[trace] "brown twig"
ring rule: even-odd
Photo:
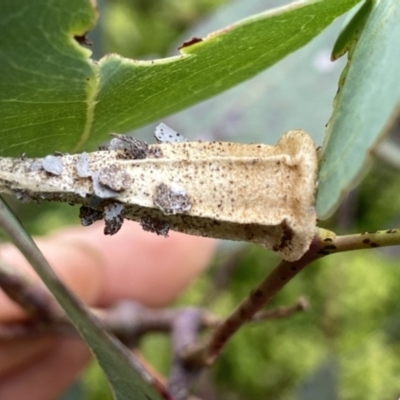
[[[170,333],[177,315],[181,312],[181,308],[159,310],[145,307],[134,301],[123,300],[106,309],[91,308],[91,312],[98,318],[105,330],[112,333],[129,347],[135,347],[142,336],[150,332],[159,332]],[[74,336],[78,335],[75,329],[67,318],[56,314],[55,319],[51,317],[46,320],[35,318],[35,314],[30,320],[13,323],[0,324],[0,341],[44,335],[55,335]],[[305,298],[300,298],[295,305],[262,311],[255,315],[251,322],[260,322],[266,320],[288,316],[295,312],[306,308],[305,304],[299,305],[302,301],[306,302]],[[197,309],[201,316],[199,329],[215,328],[222,322],[221,318],[205,310]],[[50,298],[46,308],[51,309],[51,304],[55,299]],[[31,304],[38,304],[34,296]],[[38,290],[37,294],[41,297],[42,293]],[[13,299],[20,305],[19,299]]]
[[[0,287],[5,293],[11,299],[23,308],[26,312],[37,320],[44,321],[58,321],[64,313],[47,290],[44,289],[43,285],[30,279],[19,271],[7,265],[2,261],[0,259]]]
[[[189,365],[211,365],[216,359],[229,339],[239,328],[253,319],[256,314],[282,287],[302,270],[306,266],[316,259],[322,257],[318,252],[321,246],[320,238],[316,235],[308,251],[298,260],[294,262],[282,261],[278,265],[257,287],[252,290],[247,298],[217,327],[206,341],[185,349],[182,356]]]
[[[316,228],[316,233],[309,249],[300,259],[294,262],[281,261],[277,267],[255,288],[251,292],[249,296],[217,327],[207,340],[185,349],[182,356],[189,365],[211,365],[216,359],[232,335],[242,326],[253,319],[258,311],[272,299],[276,293],[304,268],[317,259],[335,253],[354,250],[396,245],[400,245],[400,229],[394,229],[350,235],[338,236],[333,232],[320,228]]]
[[[145,307],[139,303],[132,301],[120,301],[113,307],[106,310],[93,310],[101,321],[105,329],[116,335],[122,342],[128,346],[135,346],[140,338],[147,333],[152,332],[164,332],[168,333],[172,331],[176,320],[186,308],[164,309],[159,310]],[[199,316],[199,329],[212,328],[216,326],[220,323],[220,319],[209,312],[201,309],[195,309]]]
[[[174,399],[175,400],[187,400],[189,397],[189,391],[194,382],[196,381],[201,371],[201,368],[191,368],[181,361],[180,355],[183,349],[188,346],[192,345],[196,342],[201,324],[201,311],[194,308],[187,308],[181,310],[174,319],[172,327],[172,343],[173,355],[171,369],[168,384],[168,390]]]
[[[257,322],[288,317],[300,311],[304,311],[309,308],[309,304],[307,299],[303,296],[299,297],[294,305],[286,307],[280,307],[273,309],[269,310],[265,310],[257,312],[252,319],[251,322]]]
[[[75,337],[79,335],[73,325],[66,321],[57,321],[57,323],[49,321],[44,321],[29,320],[16,323],[6,323],[0,324],[0,342],[5,341],[14,340],[20,338],[28,338],[37,337],[45,335],[71,336]]]

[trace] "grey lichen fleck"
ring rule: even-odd
[[[141,219],[140,223],[144,231],[148,231],[165,237],[168,237],[168,231],[169,233],[170,224],[166,221],[161,220],[163,219],[156,218],[149,215],[144,215]]]
[[[48,155],[43,159],[42,164],[42,168],[47,172],[53,175],[57,175],[58,176],[62,174],[63,170],[63,166],[62,159],[59,157],[52,155]]]
[[[78,159],[75,165],[76,170],[77,174],[80,178],[86,178],[92,176],[92,172],[90,168],[88,159],[88,155],[85,151],[78,156]]]
[[[133,181],[131,177],[128,172],[127,172],[122,168],[116,165],[110,165],[110,166],[102,168],[98,171],[98,178],[100,183],[105,186],[114,191],[119,192],[128,189],[131,185]]]
[[[109,235],[114,235],[119,231],[122,226],[124,219],[123,214],[124,216],[124,208],[122,204],[118,203],[113,203],[104,207],[104,212],[103,214],[105,223],[104,234]]]
[[[117,191],[113,190],[101,183],[99,177],[100,173],[101,172],[97,171],[93,173],[92,177],[93,189],[94,195],[102,199],[113,198],[118,197],[119,193]]]
[[[41,170],[42,168],[42,162],[39,160],[32,160],[34,161],[30,164],[29,169],[32,172],[36,172]]]
[[[124,159],[145,159],[147,156],[148,144],[142,141],[132,137],[124,135],[114,133],[110,135],[115,136],[110,142],[107,147],[108,150],[115,151],[122,150],[123,154],[118,157]]]
[[[178,185],[173,185],[169,186],[163,183],[161,183],[156,187],[153,199],[154,205],[167,215],[184,213],[190,211],[192,205],[189,197],[186,192],[184,188]]]

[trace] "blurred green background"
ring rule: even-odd
[[[307,296],[311,309],[284,319],[248,326],[236,335],[214,367],[204,375],[197,385],[196,392],[202,399],[347,400],[394,400],[400,397],[400,292],[398,282],[400,278],[399,248],[356,252],[332,256],[311,265],[287,286],[273,301],[270,307],[293,304],[300,295]],[[324,128],[329,116],[343,60],[333,64],[328,62],[329,52],[343,22],[339,21],[306,47],[255,78],[224,94],[168,118],[164,122],[188,136],[198,138],[265,142],[278,137],[287,129],[301,128],[310,132],[318,144],[322,143]],[[96,29],[88,35],[93,42],[93,57],[97,59],[111,51],[128,57],[143,59],[157,58],[176,53],[179,43],[193,36],[200,36],[259,11],[289,3],[281,0],[191,0],[100,0],[98,4],[100,18]],[[223,243],[209,271],[192,285],[175,305],[201,305],[222,316],[230,312],[252,287],[272,269],[277,260],[268,252],[257,247]],[[336,214],[322,225],[341,233],[391,228],[400,224],[400,177],[394,166],[377,158],[360,185],[349,194]],[[42,204],[38,213],[37,205],[12,204],[32,234],[43,234],[52,229],[78,221],[76,208],[55,204]],[[83,379],[62,396],[62,400],[99,400],[112,399],[99,368],[93,365],[88,368]],[[170,351],[168,336],[148,335],[141,343],[142,352],[161,373],[168,374]],[[153,125],[133,133],[151,142]],[[236,262],[227,263],[233,252]]]

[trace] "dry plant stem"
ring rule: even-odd
[[[314,208],[316,175],[318,166],[316,148],[309,135],[301,130],[286,132],[276,146],[261,144],[245,144],[221,142],[187,142],[150,145],[132,138],[117,136],[106,150],[72,155],[47,156],[43,159],[0,158],[0,192],[11,193],[22,201],[37,200],[59,201],[82,205],[80,216],[82,223],[86,226],[101,218],[105,220],[105,234],[116,234],[125,218],[140,222],[144,229],[162,235],[167,235],[169,229],[195,235],[242,241],[250,241],[273,250],[287,260],[296,260],[307,250],[313,237],[316,217]],[[130,147],[128,153],[125,144],[133,141],[135,150]]]
[[[188,368],[182,361],[180,357],[181,351],[186,347],[192,345],[196,342],[199,330],[201,326],[201,314],[200,310],[193,308],[187,308],[180,311],[176,316],[173,322],[172,329],[172,342],[173,356],[170,374],[168,382],[168,390],[174,399],[175,400],[187,400],[189,397],[189,391],[191,387],[197,379],[201,371],[199,368]]]
[[[287,307],[279,307],[275,309],[267,310],[260,311],[255,314],[251,321],[252,322],[257,322],[288,317],[300,311],[304,311],[309,308],[309,304],[307,299],[303,296],[301,296],[294,305]]]

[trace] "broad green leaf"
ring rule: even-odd
[[[371,150],[380,136],[386,129],[399,110],[400,98],[399,72],[400,68],[400,48],[399,44],[400,32],[400,2],[383,0],[372,3],[373,7],[369,18],[365,23],[363,31],[359,34],[359,38],[350,49],[348,63],[339,82],[339,92],[335,100],[333,113],[327,128],[327,134],[322,152],[317,200],[317,212],[320,218],[324,218],[333,212],[345,192],[365,169],[367,160]]]
[[[75,296],[71,294],[59,280],[44,257],[31,238],[5,203],[0,197],[0,227],[5,231],[12,241],[31,264],[39,276],[63,308],[66,314],[89,346],[106,376],[116,400],[160,400],[161,396],[146,382],[137,370],[141,367],[131,353],[117,339],[106,332],[97,320]],[[143,371],[144,375],[148,373]]]
[[[67,2],[52,0],[37,0],[30,2],[19,0],[3,0],[0,4],[0,25],[7,35],[0,35],[0,113],[2,142],[1,155],[15,155],[27,151],[32,155],[41,155],[54,151],[77,151],[84,147],[90,147],[102,140],[112,131],[124,132],[182,109],[215,95],[257,74],[304,45],[319,33],[337,17],[356,4],[360,0],[313,0],[296,2],[284,7],[256,15],[209,35],[201,42],[183,48],[180,55],[161,60],[141,61],[125,59],[117,55],[110,55],[95,63],[90,60],[88,52],[80,47],[72,36],[82,36],[95,23],[95,14],[89,0],[71,0]]]
[[[39,154],[60,150],[70,149],[88,123],[89,95],[96,87],[95,65],[89,61],[90,51],[83,48],[73,39],[74,35],[81,36],[95,24],[95,13],[89,0],[71,0],[67,1],[45,0],[26,1],[22,0],[1,0],[0,5],[0,101],[0,126],[1,144],[0,155],[18,155],[24,152]]]
[[[348,22],[342,30],[335,43],[331,56],[331,60],[336,60],[346,54],[352,46],[353,42],[357,41],[363,29],[365,24],[369,17],[373,5],[372,1],[365,1],[355,14],[351,16]]]
[[[189,138],[199,139],[270,143],[276,143],[285,131],[297,128],[307,131],[318,145],[322,144],[326,124],[332,111],[332,101],[337,89],[337,84],[344,62],[330,62],[330,53],[343,21],[337,20],[303,48],[282,60],[253,78],[208,100],[162,120],[167,124]],[[201,37],[206,33],[226,25],[241,15],[253,14],[268,6],[285,4],[285,0],[246,0],[248,1],[236,0],[231,2],[193,29],[186,33],[184,37]],[[134,136],[148,140],[154,130],[154,124],[133,132]]]

